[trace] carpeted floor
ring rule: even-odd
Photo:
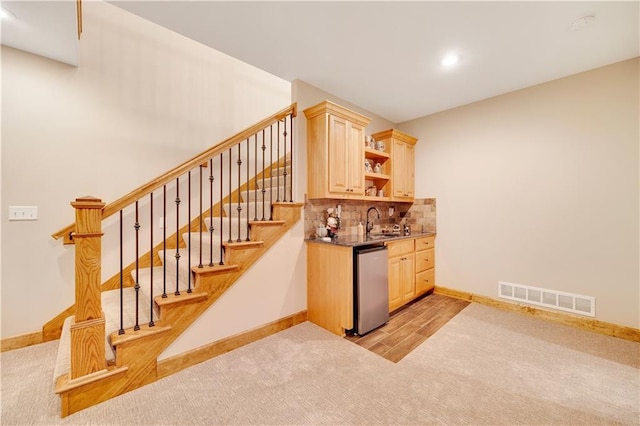
[[[397,365],[307,322],[191,368],[155,383],[63,419],[59,419],[59,400],[53,392],[52,377],[57,341],[1,354],[1,424],[6,425],[41,424],[155,424],[430,424],[622,424],[637,425],[640,421],[640,344],[590,333],[479,305],[471,304]]]

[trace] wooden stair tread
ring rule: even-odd
[[[212,275],[218,273],[222,274],[223,273],[233,272],[239,269],[239,266],[234,264],[230,265],[216,265],[211,266],[205,265],[202,267],[196,266],[192,266],[192,271],[196,274]]]
[[[281,226],[286,224],[287,222],[283,220],[263,220],[265,221],[260,220],[254,221],[253,220],[248,222],[252,226]]]
[[[284,201],[282,202],[272,202],[272,205],[282,206],[299,207],[304,207],[304,203],[300,202],[288,202]]]
[[[252,248],[261,247],[264,245],[264,241],[243,241],[239,242],[233,241],[235,242],[226,242],[222,244],[226,248],[230,248],[245,249]]]
[[[189,302],[193,302],[201,300],[205,300],[209,297],[207,293],[197,292],[188,293],[185,291],[180,293],[180,295],[171,294],[167,294],[167,297],[157,296],[154,299],[157,305],[161,307],[166,306],[185,303]]]
[[[132,328],[125,329],[125,334],[118,334],[118,332],[113,332],[110,336],[111,345],[115,347],[124,343],[130,342],[138,339],[166,332],[170,330],[172,326],[166,326],[156,325],[151,327],[147,324],[141,325],[139,330],[135,330]]]

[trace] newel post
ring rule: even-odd
[[[76,199],[71,205],[76,209],[76,220],[73,238],[75,242],[75,300],[76,310],[74,322],[71,326],[71,363],[70,380],[106,369],[105,346],[105,322],[101,305],[101,236],[102,210],[105,205],[100,199],[87,196]]]

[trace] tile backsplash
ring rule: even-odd
[[[337,205],[341,205],[341,224],[337,236],[356,234],[356,228],[359,222],[366,226],[366,214],[369,207],[374,206],[380,210],[381,216],[379,221],[373,211],[369,215],[376,227],[373,231],[377,231],[377,227],[390,229],[395,224],[402,226],[406,224],[410,226],[413,233],[422,232],[436,232],[436,201],[433,197],[425,199],[415,199],[413,203],[406,203],[375,201],[359,201],[332,199],[321,199],[305,200],[304,218],[305,238],[314,238],[317,226],[321,224],[326,224],[327,211],[330,207],[335,209]],[[393,214],[389,216],[390,207],[394,209]]]

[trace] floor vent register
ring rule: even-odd
[[[595,317],[595,298],[590,296],[586,296],[530,286],[499,281],[498,284],[498,293],[500,298],[507,299],[519,302],[546,307],[592,317]]]

